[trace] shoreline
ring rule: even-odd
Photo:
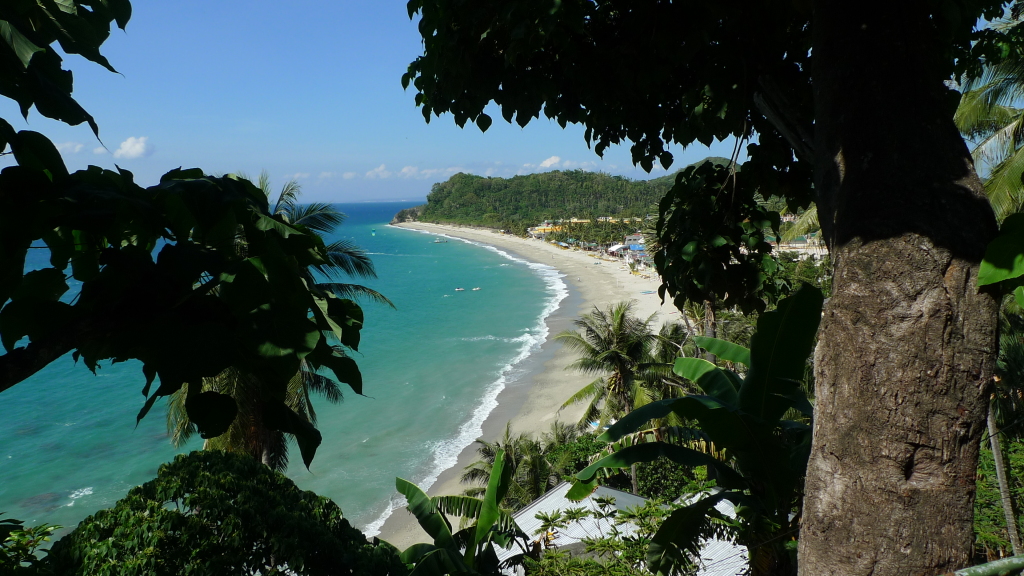
[[[612,303],[624,300],[636,300],[634,313],[644,318],[657,313],[651,325],[656,328],[679,317],[670,301],[662,306],[656,293],[641,294],[658,289],[658,278],[646,279],[631,274],[617,263],[599,260],[587,252],[561,249],[543,241],[515,237],[484,229],[422,223],[403,223],[392,226],[461,239],[494,247],[526,261],[553,267],[560,273],[569,293],[545,319],[548,333],[540,348],[523,361],[521,376],[508,382],[497,397],[497,404],[482,424],[482,438],[490,440],[500,438],[504,433],[506,422],[510,423],[512,433],[538,435],[549,430],[554,421],[575,422],[582,414],[583,406],[573,406],[559,412],[558,407],[575,392],[591,381],[592,377],[566,371],[564,367],[576,359],[576,355],[563,350],[552,338],[561,331],[572,328],[572,321],[597,306],[603,309]],[[379,537],[402,549],[419,542],[428,542],[429,538],[418,525],[414,517],[401,507],[396,507],[380,528]],[[462,469],[476,459],[475,442],[461,451],[454,466],[441,472],[427,491],[429,495],[460,494],[465,487],[458,479]]]

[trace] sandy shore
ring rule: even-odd
[[[616,302],[634,299],[636,315],[645,317],[655,314],[653,325],[680,319],[671,301],[662,305],[656,293],[659,282],[656,275],[647,280],[632,274],[617,262],[601,260],[586,252],[561,249],[545,242],[499,234],[490,230],[420,223],[408,223],[397,226],[460,238],[491,245],[530,261],[551,265],[565,275],[564,281],[570,289],[570,295],[548,319],[549,337],[539,352],[527,360],[527,375],[508,385],[498,398],[499,405],[483,424],[483,437],[490,440],[499,438],[510,420],[513,432],[538,435],[549,430],[552,423],[558,420],[573,422],[580,418],[583,406],[557,411],[563,402],[593,378],[564,370],[577,356],[564,350],[550,338],[565,329],[571,329],[573,320],[597,306],[603,309]],[[395,510],[382,527],[380,537],[401,549],[430,539],[406,510]],[[459,483],[458,475],[465,466],[477,459],[474,445],[463,450],[455,467],[445,471],[428,491],[430,495],[459,494],[467,487]]]

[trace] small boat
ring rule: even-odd
[[[455,288],[455,291],[465,291],[465,289],[460,287],[461,288]]]
[[[445,243],[449,242],[447,240],[443,240],[439,238],[436,238],[433,243]]]
[[[473,290],[471,291],[478,291],[482,289],[479,287],[475,287],[471,289]]]
[[[375,236],[375,229],[371,229],[371,236]]]

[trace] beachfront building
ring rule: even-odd
[[[591,495],[579,502],[570,501],[566,495],[572,484],[564,481],[512,516],[521,530],[533,539],[535,544],[568,552],[574,555],[585,554],[586,539],[594,539],[612,535],[614,526],[619,537],[630,537],[638,532],[637,526],[627,521],[617,524],[599,514],[593,514],[581,520],[569,523],[566,527],[545,533],[542,527],[541,515],[550,516],[566,510],[582,507],[594,513],[602,512],[597,499],[612,498],[615,510],[622,512],[642,506],[647,502],[645,498],[600,485]],[[697,576],[738,576],[746,573],[748,561],[746,548],[726,540],[712,539],[705,542],[698,559]],[[722,500],[714,507],[726,517],[736,518],[734,506],[728,500]],[[523,552],[517,546],[507,549],[495,549],[500,562]],[[520,567],[507,573],[519,575],[524,573]],[[697,500],[698,496],[694,496],[689,500],[680,503],[685,505]]]

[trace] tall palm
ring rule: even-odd
[[[505,455],[504,465],[511,468],[511,481],[505,497],[500,504],[504,508],[516,511],[526,506],[555,486],[559,481],[558,470],[548,461],[547,454],[552,444],[537,440],[522,434],[511,434],[510,424],[507,424],[503,437],[493,442],[477,439],[477,451],[480,459],[467,466],[460,478],[461,483],[476,485],[465,490],[467,496],[479,496],[484,493],[498,451],[504,451]],[[565,430],[552,432],[557,437],[564,437]]]
[[[1024,208],[1024,185],[1021,180],[1024,170],[1024,109],[1020,105],[1024,92],[1024,54],[1015,49],[1009,51],[1002,59],[986,66],[981,76],[964,84],[964,92],[954,118],[957,127],[974,145],[972,152],[976,163],[990,172],[984,187],[999,220]],[[1007,31],[1024,25],[1018,13],[1013,19],[997,21],[993,26]]]
[[[288,462],[288,434],[269,429],[263,424],[266,387],[257,375],[230,368],[215,377],[204,379],[201,386],[203,391],[211,390],[232,396],[238,407],[238,414],[226,433],[204,442],[204,448],[247,453],[276,470],[285,470]],[[389,300],[378,292],[361,285],[342,282],[347,276],[371,278],[376,276],[372,262],[364,252],[349,241],[339,240],[327,244],[328,263],[303,269],[300,273],[311,290],[333,294],[339,297],[367,297],[374,301],[393,306]],[[316,203],[304,205],[297,203],[302,187],[294,180],[289,180],[280,190],[271,212],[292,224],[303,226],[319,237],[330,235],[347,217],[328,203]],[[318,373],[303,360],[298,370],[289,382],[284,403],[310,424],[316,425],[316,415],[310,394],[318,394],[331,403],[340,402],[343,397],[340,389],[334,381]],[[188,418],[185,406],[186,394],[183,389],[169,397],[167,423],[172,442],[177,448],[189,440],[197,429]],[[271,199],[272,195],[269,174],[264,170],[256,181],[257,186]]]
[[[562,408],[582,402],[589,402],[578,426],[583,430],[595,421],[600,429],[639,407],[654,401],[677,395],[666,383],[665,377],[671,373],[671,367],[653,356],[660,340],[650,327],[654,315],[643,320],[632,315],[634,301],[614,303],[607,312],[597,308],[573,322],[579,331],[565,330],[554,338],[582,356],[566,368],[586,374],[594,374],[599,376],[563,403]],[[631,467],[632,493],[638,493],[636,466]]]
[[[563,403],[562,408],[588,401],[588,405],[578,425],[584,430],[592,421],[602,427],[630,412],[635,408],[659,399],[659,392],[662,388],[660,378],[667,371],[653,356],[658,340],[650,325],[654,317],[640,319],[632,315],[634,301],[615,303],[607,312],[597,308],[573,322],[579,330],[566,330],[554,337],[567,348],[580,354],[580,358],[565,368],[599,376]]]

